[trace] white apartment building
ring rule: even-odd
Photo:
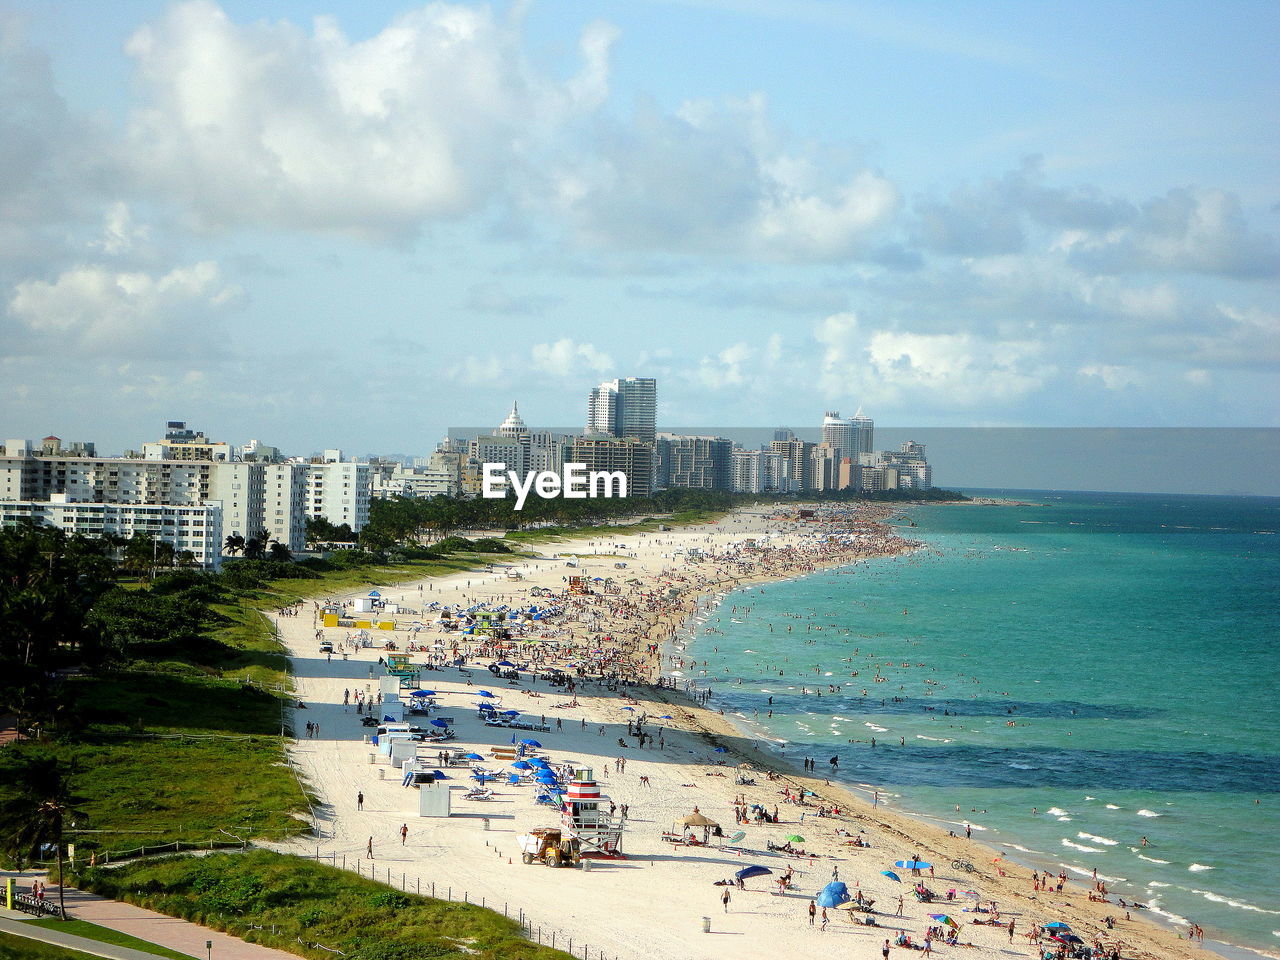
[[[306,525],[311,465],[299,463],[270,463],[261,465],[263,492],[260,531],[265,529],[270,538],[283,544],[293,551],[304,550],[306,545]],[[365,505],[367,521],[367,487]]]
[[[304,520],[310,517],[322,517],[335,525],[348,524],[353,531],[358,532],[367,524],[369,517],[371,485],[371,467],[366,463],[335,460],[328,462],[306,464]],[[331,452],[340,455],[340,451],[326,451],[326,458]]]
[[[760,450],[735,450],[732,455],[733,491],[751,493],[789,492],[792,488],[790,477],[790,463],[786,457],[776,452]]]
[[[199,566],[216,570],[222,559],[221,549],[223,541],[221,505],[215,502],[183,505],[166,504],[111,503],[69,500],[67,494],[58,493],[47,500],[0,501],[0,526],[13,526],[25,520],[59,528],[68,533],[92,537],[112,535],[127,539],[137,534],[144,534],[171,545],[177,553],[190,550]]]

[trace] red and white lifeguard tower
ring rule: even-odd
[[[575,771],[565,790],[562,806],[562,827],[566,834],[576,837],[580,842],[582,856],[621,858],[620,844],[622,833],[621,821],[616,819],[605,809],[601,809],[601,803],[608,803],[609,797],[602,795],[591,769],[580,769]]]

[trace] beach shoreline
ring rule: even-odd
[[[1033,924],[1066,917],[1089,940],[1096,931],[1123,948],[1123,957],[1202,957],[1206,951],[1138,914],[1107,932],[1103,920],[1124,910],[1087,901],[1088,886],[1072,880],[1063,895],[1031,894],[1029,871],[1008,858],[993,864],[997,851],[903,812],[875,807],[852,786],[803,773],[713,708],[699,705],[694,695],[668,687],[624,686],[612,692],[591,683],[575,697],[573,736],[544,737],[550,754],[596,769],[607,792],[639,813],[624,836],[632,870],[647,860],[654,877],[643,882],[680,892],[682,901],[704,903],[698,914],[720,908],[709,870],[780,860],[767,849],[781,824],[723,827],[749,833],[741,851],[673,850],[639,831],[656,833],[660,819],[694,808],[711,811],[722,822],[737,798],[779,807],[785,825],[824,834],[806,843],[812,858],[780,858],[803,874],[805,888],[819,888],[829,867],[854,880],[849,886],[881,902],[907,893],[903,917],[882,916],[880,928],[838,923],[829,929],[869,949],[903,928],[918,941],[932,909],[956,910],[966,939],[982,954],[1038,956],[1024,936]],[[882,523],[898,505],[871,507],[853,516],[875,550],[805,556],[794,548],[824,526],[745,510],[718,523],[656,534],[608,535],[608,544],[587,543],[600,555],[617,556],[646,590],[675,589],[670,606],[653,605],[649,616],[633,616],[628,630],[609,639],[631,650],[624,662],[652,681],[671,637],[708,597],[760,583],[780,581],[867,558],[918,549]],[[369,749],[349,728],[334,737],[344,723],[340,688],[373,678],[372,651],[361,651],[337,671],[307,651],[312,617],[276,617],[309,711],[296,711],[295,728],[324,713],[318,737],[298,740],[291,752],[329,812],[324,847],[358,857],[366,829],[376,834],[388,814],[427,835],[434,852],[397,863],[433,877],[447,859],[462,883],[472,876],[483,886],[492,847],[476,861],[474,817],[413,822],[398,784],[371,780]],[[555,916],[567,935],[590,936],[602,917],[612,933],[591,938],[619,958],[653,954],[652,904],[638,903],[610,880],[613,864],[585,872],[531,873],[516,858],[514,874],[502,861],[503,890],[516,883],[529,902],[528,915]],[[920,853],[935,862],[934,889],[976,887],[1017,923],[1013,942],[1001,928],[964,922],[984,915],[961,913],[962,902],[915,903],[909,888],[879,875],[892,861]],[[434,598],[527,595],[532,586],[554,587],[563,582],[563,561],[518,561],[523,579],[517,588],[504,579],[462,574],[425,582]],[[759,956],[773,956],[779,936],[817,936],[801,915],[810,898],[751,892],[758,909],[729,921],[765,941]],[[696,939],[697,917],[669,917],[663,955],[697,957],[756,956],[738,942],[729,953],[719,938]],[[623,738],[605,735],[606,725],[620,732],[624,698],[633,715],[679,717],[657,725],[666,737],[662,751],[610,746]],[[688,549],[716,556],[718,548],[753,540],[769,542],[769,551],[791,551],[788,563],[690,562]],[[444,670],[428,675],[450,714],[462,714],[467,683]],[[515,824],[545,821],[548,815],[517,794],[509,803]],[[492,729],[458,722],[458,743],[493,747]],[[755,765],[757,784],[741,789],[727,775],[738,762]],[[368,818],[350,802],[358,791],[380,797],[380,817]],[[567,914],[543,885],[561,882],[574,891],[574,909]],[[635,782],[641,775],[668,785],[661,804]],[[868,836],[871,850],[847,847],[836,829]],[[805,806],[780,802],[779,789],[816,794]],[[543,683],[521,683],[525,696],[560,697]],[[605,769],[621,755],[645,774]],[[979,872],[959,875],[949,864],[971,859]],[[414,599],[419,582],[388,588]],[[819,805],[840,808],[840,816],[814,816]]]

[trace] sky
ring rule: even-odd
[[[931,427],[1280,427],[1280,57],[1280,17],[1273,2],[863,3],[828,0],[545,0],[507,4],[0,0],[0,436],[94,440],[108,453],[160,438],[165,420],[180,419],[233,444],[256,438],[296,454],[337,446],[358,452],[428,453],[450,425],[500,423],[514,399],[531,426],[584,422],[589,387],[617,375],[659,379],[659,425],[816,426],[825,410],[864,410],[880,424]]]

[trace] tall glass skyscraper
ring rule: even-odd
[[[654,442],[656,434],[656,380],[652,378],[633,378],[608,380],[592,390],[588,402],[586,433],[637,439],[647,443]]]

